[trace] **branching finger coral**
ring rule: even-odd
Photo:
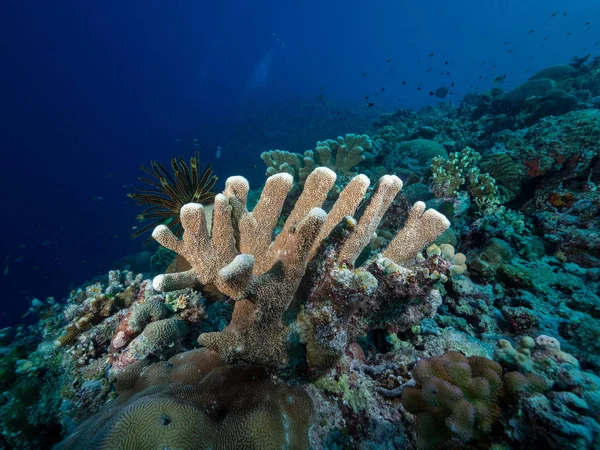
[[[366,159],[365,151],[372,149],[372,144],[370,138],[366,135],[362,135],[346,134],[345,137],[339,137],[335,140],[318,141],[316,146],[315,151],[318,156],[318,160],[321,165],[329,168],[345,176],[351,176],[357,173],[350,171],[353,167],[358,165]]]
[[[335,140],[318,141],[314,150],[306,150],[303,155],[282,150],[273,150],[261,153],[261,158],[267,166],[266,175],[270,176],[280,173],[287,173],[292,175],[294,182],[302,186],[310,173],[317,167],[326,167],[343,176],[353,176],[357,174],[350,170],[365,161],[373,159],[373,155],[369,152],[373,147],[371,139],[366,135],[347,134],[343,137],[339,137]]]
[[[183,240],[178,240],[165,225],[157,227],[152,235],[163,245],[185,257],[192,267],[186,272],[161,275],[155,278],[154,287],[158,290],[179,289],[194,283],[212,284],[221,292],[236,300],[231,323],[221,332],[201,334],[198,340],[201,344],[218,352],[226,362],[241,361],[278,366],[287,364],[293,320],[284,322],[283,318],[294,302],[294,308],[307,302],[307,296],[319,291],[319,284],[337,286],[333,291],[324,290],[331,298],[321,298],[323,304],[340,299],[335,290],[340,289],[356,299],[352,312],[366,300],[365,293],[372,292],[378,285],[377,277],[393,276],[396,288],[385,287],[388,293],[377,293],[382,305],[388,304],[394,293],[398,302],[401,292],[408,298],[427,297],[434,287],[428,273],[447,271],[450,264],[441,259],[417,261],[418,251],[449,227],[449,223],[444,216],[420,203],[415,204],[404,228],[392,240],[379,259],[370,259],[353,272],[346,267],[352,267],[368,244],[382,217],[403,184],[396,176],[385,176],[381,178],[367,206],[358,220],[352,218],[368,188],[369,180],[364,174],[354,177],[342,192],[328,214],[321,209],[329,191],[335,185],[336,175],[332,170],[320,166],[307,177],[303,191],[279,234],[273,239],[273,232],[293,180],[291,174],[277,174],[268,179],[259,201],[251,212],[246,209],[248,182],[240,176],[227,179],[225,192],[215,197],[212,232],[208,230],[203,205],[187,204],[181,209],[181,219],[184,229]],[[324,340],[305,335],[317,330],[307,322],[320,321],[319,314],[307,314],[303,318],[304,344],[320,347]],[[340,328],[340,336],[346,335],[349,317],[339,303],[331,312],[340,315],[335,320]],[[382,260],[407,266],[399,276],[384,272]],[[329,362],[342,353],[347,340],[342,338]],[[327,264],[313,264],[309,275],[306,271],[310,259]],[[360,311],[368,317],[369,308],[365,307]],[[381,308],[371,308],[381,314]],[[303,289],[298,289],[303,278]],[[336,232],[336,226],[343,228]]]

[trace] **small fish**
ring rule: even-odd
[[[18,248],[25,248],[28,246],[25,244],[18,244]]]
[[[435,94],[433,91],[429,91],[428,95],[430,96],[434,96]]]
[[[557,12],[556,10],[551,16],[551,18],[553,18],[560,13],[558,11]]]
[[[21,256],[17,257],[17,258],[13,260],[13,262],[18,263],[23,261],[24,259],[24,257],[22,256]]]
[[[78,263],[82,264],[86,264],[87,262],[87,260],[82,260]]]
[[[339,112],[335,112],[335,116],[341,116],[341,113]],[[256,167],[255,165],[254,167]]]
[[[587,27],[589,28],[586,28],[585,32],[586,30],[586,32],[590,30],[591,28],[592,27]]]
[[[549,37],[544,37],[544,41],[546,41],[548,38]]]
[[[385,91],[385,87],[382,87],[381,90],[381,92],[384,92]]]
[[[138,226],[132,226],[131,228],[134,230],[138,228]]]
[[[374,105],[374,103],[372,102],[370,102],[366,105],[369,107],[375,106]]]
[[[508,44],[507,40],[505,43],[504,41],[504,46],[508,45]]]
[[[421,87],[419,85],[417,88],[418,91],[421,91]]]
[[[435,54],[436,53],[431,53],[427,56],[429,57],[433,57]]]
[[[388,63],[392,62],[392,59],[388,59],[387,61],[386,59],[386,63]]]
[[[103,197],[97,196],[92,196],[92,200],[96,201],[100,201],[104,200]]]
[[[9,269],[9,265],[7,264],[4,269],[3,273],[3,277],[4,276],[6,277],[8,273]]]
[[[367,94],[366,96],[365,94],[364,99],[368,100],[369,99]]]
[[[110,178],[114,176],[116,174],[114,173],[110,173],[106,175],[106,178]]]
[[[405,80],[403,80],[402,83],[402,85],[406,85],[407,84]]]
[[[535,33],[534,32],[535,30],[534,29],[530,29],[528,33],[529,34]]]
[[[31,267],[35,270],[38,270],[42,267],[35,265]]]
[[[506,78],[507,75],[506,74],[502,76],[499,76],[493,79],[493,84],[502,84]]]
[[[567,12],[563,12],[563,16],[567,16]]]
[[[51,242],[48,240],[44,240],[41,244],[41,246],[45,246],[43,247],[50,245]]]
[[[455,86],[455,82],[452,82],[451,85],[451,87],[454,87]]]
[[[124,184],[120,186],[123,188],[128,188],[131,186]]]
[[[589,22],[587,22],[583,25],[588,26],[589,26],[591,22],[587,21]]]
[[[574,33],[570,32],[565,35],[567,36],[572,36],[573,34]]]
[[[426,70],[427,73],[431,71],[433,69],[431,67]]]
[[[445,60],[444,65],[448,65],[449,64],[447,60],[446,62]]]
[[[449,90],[445,87],[441,87],[436,90],[434,95],[439,98],[445,98],[448,94]]]
[[[361,73],[361,76],[366,76],[367,74],[368,73],[365,72]]]
[[[507,53],[512,53],[514,50],[513,49],[509,49]]]

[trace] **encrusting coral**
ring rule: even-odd
[[[466,442],[490,432],[493,424],[501,416],[498,401],[502,384],[502,367],[497,363],[482,357],[466,357],[460,353],[451,351],[441,356],[420,360],[413,369],[412,374],[418,386],[408,386],[404,389],[402,401],[405,408],[417,416],[417,428],[419,449],[437,448],[444,442],[454,437]]]
[[[436,449],[459,442],[464,443],[485,439],[492,431],[494,425],[501,417],[502,413],[511,406],[534,395],[542,393],[547,387],[546,381],[536,374],[516,372],[503,373],[503,365],[484,357],[476,356],[467,357],[457,351],[448,351],[442,355],[419,360],[411,372],[416,384],[405,386],[402,392],[402,402],[405,409],[409,412],[416,415],[417,445],[419,449]]]
[[[242,177],[232,177],[227,180],[224,193],[215,197],[211,234],[208,230],[204,207],[199,204],[187,204],[181,210],[181,220],[184,230],[183,239],[179,240],[166,226],[158,226],[152,234],[159,243],[184,257],[193,268],[185,272],[160,275],[154,279],[154,288],[161,291],[180,289],[198,283],[212,285],[236,301],[231,323],[221,332],[200,334],[199,340],[201,344],[219,353],[226,362],[244,361],[259,364],[280,366],[287,364],[290,347],[290,334],[295,330],[282,320],[290,306],[305,303],[306,298],[294,300],[303,277],[313,277],[314,283],[302,283],[317,292],[320,285],[329,285],[330,298],[323,298],[321,304],[343,301],[329,314],[342,313],[344,302],[348,311],[361,310],[362,317],[383,312],[378,306],[367,308],[367,302],[389,304],[403,312],[402,300],[428,297],[434,290],[433,282],[428,283],[430,273],[447,271],[450,263],[443,263],[442,258],[418,260],[418,252],[451,225],[444,216],[419,202],[414,205],[404,227],[395,236],[380,256],[370,258],[357,269],[351,270],[359,256],[368,244],[383,215],[403,185],[400,179],[389,175],[381,178],[367,206],[358,221],[352,218],[370,185],[365,175],[355,176],[342,192],[328,214],[321,208],[336,180],[336,174],[330,169],[319,167],[308,176],[302,193],[279,234],[273,239],[273,230],[281,214],[282,206],[294,180],[290,174],[279,174],[269,177],[256,207],[250,213],[246,208],[246,199],[249,189],[248,182]],[[323,319],[322,314],[308,314],[300,327],[304,332]],[[321,271],[306,273],[309,260],[320,262],[328,260],[328,252],[336,257],[320,267]],[[340,290],[353,293],[356,300],[354,308],[333,294]],[[338,323],[340,336],[347,335],[348,317],[345,312],[343,321],[328,318]],[[377,300],[371,302],[365,293],[374,291],[381,284],[381,289],[374,295]],[[398,270],[385,273],[385,267],[393,263]],[[317,337],[310,338],[318,344],[326,344]],[[336,249],[329,252],[325,241]],[[339,346],[336,353],[341,353],[344,346]],[[384,280],[389,275],[394,281]]]

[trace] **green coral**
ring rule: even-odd
[[[261,153],[261,157],[267,166],[266,176],[270,176],[280,173],[287,173],[293,176],[294,182],[302,186],[307,177],[316,167],[325,166],[344,176],[352,176],[357,174],[350,170],[366,160],[372,160],[373,156],[369,151],[373,148],[371,139],[366,135],[347,134],[343,137],[339,137],[335,140],[318,141],[314,150],[307,150],[303,155],[282,150],[273,150]]]
[[[178,254],[170,250],[163,247],[159,247],[157,251],[153,255],[150,260],[154,269],[158,271],[164,272]]]
[[[438,198],[451,199],[459,196],[459,192],[466,190],[477,207],[480,214],[484,216],[491,215],[499,215],[506,223],[511,225],[516,230],[524,231],[523,215],[517,212],[512,211],[500,205],[502,201],[502,196],[495,179],[489,174],[481,171],[478,165],[482,155],[469,147],[465,147],[460,153],[451,153],[448,160],[440,156],[433,158],[431,168],[432,172],[431,185],[431,190]]]
[[[497,363],[486,358],[474,356],[468,358],[458,352],[450,351],[443,355],[421,360],[414,367],[412,374],[417,386],[408,386],[404,388],[402,402],[405,409],[416,416],[419,449],[435,449],[454,438],[464,442],[476,440],[491,432],[492,427],[499,417],[501,412],[499,405],[502,383],[502,367]]]
[[[370,137],[366,135],[345,134],[345,137],[339,137],[335,140],[318,141],[315,150],[320,165],[327,167],[345,176],[353,176],[357,174],[350,170],[364,161],[368,157],[366,151],[372,149],[372,143]]]
[[[356,414],[366,409],[369,403],[369,396],[367,391],[362,385],[352,386],[348,374],[342,374],[344,375],[336,376],[324,377],[314,382],[314,384],[317,388],[335,395],[340,395],[344,403],[347,403]]]

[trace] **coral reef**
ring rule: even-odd
[[[183,202],[171,211],[180,222],[182,235],[161,225],[153,234],[164,247],[151,258],[150,251],[120,260],[116,269],[81,285],[63,298],[31,299],[22,323],[0,330],[0,448],[51,448],[111,448],[174,447],[197,448],[390,448],[596,449],[600,447],[600,259],[599,248],[600,58],[584,57],[539,71],[519,87],[467,94],[460,103],[380,114],[375,108],[353,109],[326,103],[319,109],[305,102],[284,102],[239,121],[240,131],[223,138],[222,146],[258,155],[267,148],[314,148],[304,154],[275,151],[263,153],[269,177],[264,185],[251,192],[245,177],[231,177],[212,205]],[[341,125],[337,110],[347,116]],[[181,176],[185,164],[176,160]],[[292,110],[306,118],[290,117]]]

